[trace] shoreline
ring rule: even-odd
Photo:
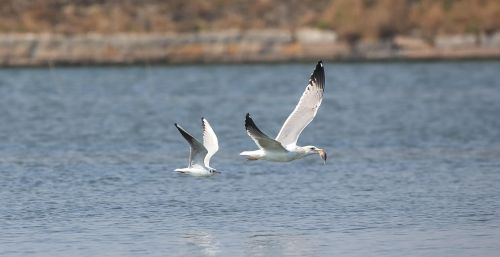
[[[174,33],[140,34],[132,33],[106,34],[78,34],[74,35],[18,33],[0,34],[0,67],[30,67],[64,65],[76,66],[81,65],[182,64],[202,63],[211,64],[305,62],[318,60],[346,62],[371,61],[428,61],[451,60],[500,59],[500,32],[487,36],[483,35],[477,36],[467,34],[461,35],[437,36],[431,43],[419,38],[400,35],[390,39],[347,43],[338,39],[334,31],[321,30],[308,28],[303,28],[292,31],[274,29],[256,30],[231,30],[189,33]]]

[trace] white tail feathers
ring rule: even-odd
[[[240,153],[241,156],[246,156],[247,158],[247,160],[258,160],[263,157],[263,152],[260,150],[256,150],[254,151],[245,151]]]
[[[252,155],[252,152],[254,151],[243,151],[245,152],[241,152],[240,155],[243,156],[247,156]]]

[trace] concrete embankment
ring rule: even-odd
[[[298,29],[294,31],[278,30],[251,30],[243,31],[235,30],[174,34],[86,34],[74,35],[52,34],[0,34],[0,66],[29,66],[71,64],[121,64],[144,63],[217,63],[299,61],[323,59],[328,60],[375,60],[398,59],[442,59],[465,58],[500,58],[500,32],[488,36],[464,35],[441,36],[434,39],[432,44],[417,37],[397,36],[389,40],[366,42],[348,43],[338,40],[335,32],[312,29]]]

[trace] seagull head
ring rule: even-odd
[[[325,164],[326,164],[327,156],[327,154],[325,150],[314,146],[306,146],[302,148],[304,148],[306,153],[309,154],[319,154],[320,158],[321,157]]]
[[[209,171],[211,174],[219,174],[222,173],[216,170],[216,169],[210,168]]]

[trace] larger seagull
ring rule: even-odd
[[[217,152],[219,148],[218,144],[218,140],[216,135],[212,128],[206,119],[202,117],[203,140],[203,144],[197,140],[185,130],[176,123],[175,122],[175,126],[190,145],[190,150],[189,163],[187,168],[174,169],[176,171],[197,176],[208,176],[220,173],[213,168],[209,166],[211,157]]]
[[[276,139],[272,139],[261,131],[256,125],[248,112],[245,121],[245,127],[248,135],[250,136],[260,149],[253,151],[245,151],[240,153],[240,155],[246,156],[248,160],[265,160],[279,162],[287,162],[302,158],[314,154],[319,154],[325,163],[327,156],[325,150],[314,146],[297,146],[297,141],[301,133],[304,129],[314,118],[320,106],[322,101],[325,83],[325,77],[323,63],[319,61],[310,77],[309,82],[297,105],[293,111],[289,116],[283,125]]]

